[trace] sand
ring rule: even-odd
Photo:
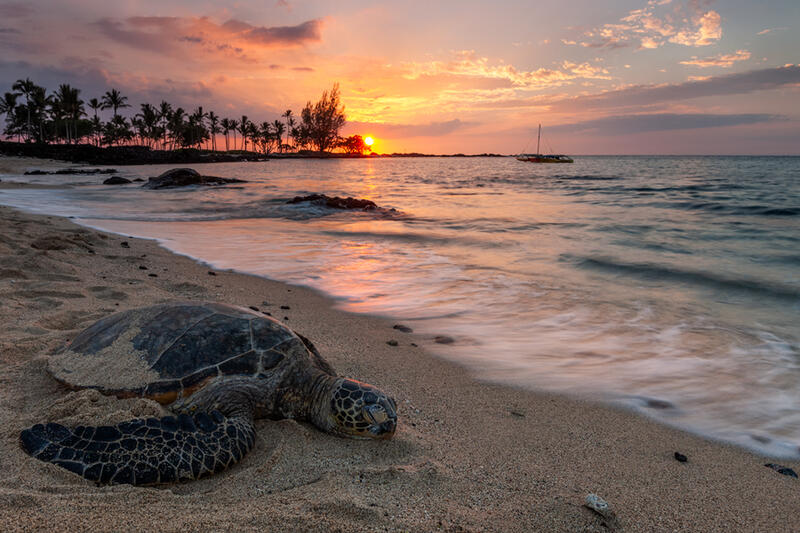
[[[0,206],[0,529],[6,531],[441,531],[456,532],[609,531],[599,516],[582,506],[587,493],[598,493],[615,508],[620,531],[798,531],[800,520],[800,481],[766,468],[763,463],[780,462],[800,472],[800,463],[770,460],[747,451],[668,428],[632,413],[577,399],[482,383],[465,369],[431,356],[425,350],[435,339],[393,330],[393,321],[336,311],[330,300],[311,290],[230,272],[210,272],[209,267],[170,253],[153,242],[87,230],[61,218],[27,214]],[[240,464],[218,475],[190,483],[154,488],[97,486],[62,469],[28,457],[18,446],[19,431],[42,420],[71,424],[99,424],[161,414],[160,406],[143,399],[117,400],[92,391],[70,392],[46,374],[46,358],[94,321],[118,310],[186,299],[219,301],[267,311],[312,340],[339,373],[382,387],[397,399],[400,421],[395,439],[385,442],[347,440],[324,434],[305,422],[258,420],[256,445]],[[685,464],[672,458],[676,450],[689,457]]]

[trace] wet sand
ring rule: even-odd
[[[169,252],[152,242],[87,230],[65,219],[27,214],[0,206],[0,472],[0,523],[3,531],[451,531],[609,531],[600,517],[582,506],[587,493],[598,493],[615,508],[621,531],[797,531],[800,514],[800,482],[763,466],[776,461],[800,471],[800,463],[771,460],[738,448],[702,439],[625,411],[562,396],[532,392],[480,382],[465,369],[430,356],[425,350],[435,339],[393,330],[393,321],[336,311],[331,301],[314,291],[245,275],[217,271]],[[395,438],[389,442],[354,441],[323,434],[305,422],[258,420],[256,445],[243,461],[224,473],[195,482],[163,487],[97,486],[62,469],[30,458],[18,446],[18,431],[36,423],[99,424],[164,413],[158,405],[146,400],[116,400],[91,391],[69,392],[45,373],[45,358],[94,321],[118,310],[176,300],[211,300],[259,308],[310,338],[339,373],[371,383],[395,395],[401,421]],[[676,450],[688,456],[686,464],[674,460]]]

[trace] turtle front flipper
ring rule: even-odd
[[[110,426],[91,427],[81,426],[70,428],[56,423],[38,424],[21,432],[20,439],[22,448],[30,455],[40,460],[58,465],[87,479],[100,483],[148,485],[192,480],[224,469],[238,462],[251,448],[255,439],[255,430],[251,419],[243,416],[226,417],[217,410],[210,413],[198,413],[193,416],[182,414],[176,417],[137,419]]]

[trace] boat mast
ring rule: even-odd
[[[540,153],[540,145],[541,129],[541,125],[540,123],[538,128],[537,145],[537,150],[536,154],[539,155]]]

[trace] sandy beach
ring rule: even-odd
[[[434,338],[399,332],[393,321],[335,310],[331,300],[314,291],[237,273],[218,271],[163,249],[154,242],[93,231],[57,217],[34,215],[0,206],[0,423],[3,429],[0,445],[0,521],[3,531],[437,531],[459,532],[606,531],[797,531],[800,514],[800,482],[763,466],[775,461],[800,471],[800,463],[774,460],[660,425],[633,413],[572,398],[480,382],[466,370],[426,353]],[[177,300],[219,301],[266,311],[312,340],[339,374],[372,383],[396,397],[400,421],[395,439],[385,442],[355,441],[324,434],[304,422],[258,420],[255,448],[238,465],[218,475],[191,483],[153,488],[95,485],[62,469],[28,457],[18,446],[19,431],[36,423],[101,424],[164,414],[160,406],[147,400],[117,400],[92,391],[69,392],[45,373],[45,358],[93,322],[119,310]],[[582,505],[588,493],[598,493],[612,505],[619,519],[616,528]],[[28,167],[46,168],[37,161],[1,158],[0,173]],[[685,464],[674,459],[675,451],[689,457]]]

